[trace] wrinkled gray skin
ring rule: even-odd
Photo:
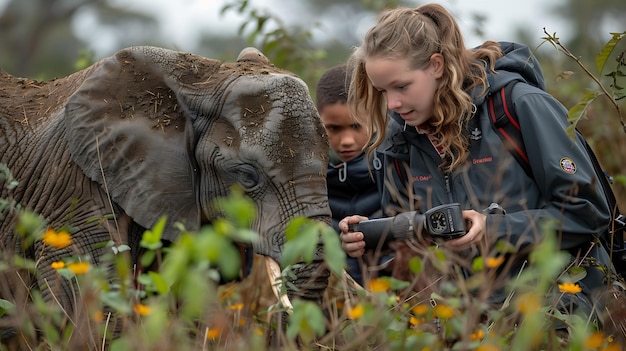
[[[20,184],[9,192],[0,179],[1,197],[13,199],[23,208],[29,208],[44,216],[52,229],[68,224],[72,229],[73,244],[65,250],[44,250],[41,240],[25,253],[36,260],[39,276],[35,283],[49,301],[51,291],[64,306],[72,305],[72,288],[49,266],[53,262],[77,253],[90,255],[96,265],[107,249],[97,249],[93,245],[111,240],[130,246],[136,260],[140,236],[145,228],[151,228],[162,215],[169,219],[164,240],[175,241],[178,233],[171,225],[177,220],[193,231],[217,216],[217,211],[211,207],[213,198],[226,195],[232,184],[239,182],[258,207],[258,217],[251,227],[262,236],[253,251],[280,260],[288,221],[298,215],[330,223],[325,177],[328,149],[326,136],[305,83],[291,73],[276,68],[256,49],[245,49],[235,63],[225,63],[189,54],[151,47],[132,47],[124,50],[68,77],[47,82],[18,79],[0,71],[0,85],[17,89],[0,90],[0,162],[8,166]],[[327,284],[328,271],[321,264],[321,249],[314,263],[298,270],[295,284],[303,289],[298,294],[309,299],[319,299]],[[5,212],[0,224],[3,249],[23,251],[14,233],[15,212]]]

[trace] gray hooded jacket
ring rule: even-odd
[[[584,146],[568,135],[567,108],[545,91],[542,71],[537,60],[526,46],[512,43],[501,43],[505,56],[497,60],[495,67],[498,74],[489,71],[487,93],[481,95],[481,86],[469,92],[477,108],[467,127],[470,144],[470,154],[465,165],[450,173],[445,173],[439,168],[441,158],[425,135],[416,133],[415,128],[408,126],[394,113],[390,114],[386,139],[378,149],[384,162],[383,176],[389,186],[383,190],[383,208],[388,215],[409,210],[425,211],[437,205],[458,202],[466,209],[482,210],[495,202],[505,209],[506,214],[487,214],[487,235],[512,243],[514,247],[521,248],[537,242],[542,236],[540,224],[544,219],[556,220],[555,228],[561,237],[561,249],[570,250],[591,242],[607,227],[610,220],[610,210]],[[519,80],[512,92],[512,103],[520,121],[521,130],[533,176],[529,177],[508,151],[492,127],[487,110],[487,96],[503,87],[511,80]]]

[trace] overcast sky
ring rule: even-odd
[[[566,29],[562,23],[549,14],[548,10],[562,0],[531,0],[521,1],[514,4],[508,1],[496,0],[435,0],[454,12],[465,34],[470,34],[471,14],[477,12],[483,12],[488,19],[484,37],[497,40],[510,40],[514,29],[523,25],[536,34],[538,43],[543,33],[543,27],[547,27],[549,32],[565,33]],[[199,29],[208,29],[235,32],[237,27],[242,22],[230,10],[227,17],[221,17],[218,12],[226,1],[220,0],[126,0],[124,3],[137,8],[143,8],[157,16],[168,31],[166,35],[175,42],[184,46],[198,37]],[[302,13],[298,11],[298,1],[270,0],[250,0],[250,4],[255,7],[264,7],[287,21],[291,19],[295,21],[301,20]],[[376,19],[372,18],[365,21],[356,31],[364,32]],[[467,37],[468,45],[473,46],[482,42],[484,38]],[[272,4],[281,4],[273,7]],[[324,21],[318,18],[315,20]]]
[[[563,0],[527,0],[514,3],[501,0],[433,0],[446,7],[454,13],[466,38],[467,46],[475,46],[487,39],[510,41],[514,39],[513,34],[518,27],[523,26],[528,29],[538,44],[541,40],[545,26],[551,34],[555,32],[563,38],[568,31],[563,22],[551,15],[550,9]],[[160,22],[162,39],[174,48],[186,51],[193,51],[202,31],[215,31],[234,34],[242,21],[233,11],[229,11],[224,15],[220,15],[220,10],[227,1],[223,0],[115,0],[121,4],[153,14]],[[112,33],[104,31],[98,33],[98,40],[93,40],[94,19],[83,15],[75,24],[78,35],[88,42],[98,56],[108,55],[120,48],[114,47],[115,40]],[[264,8],[287,22],[303,20],[298,1],[274,0],[250,0],[251,7]],[[482,12],[487,18],[484,37],[471,36],[472,13]],[[355,28],[356,37],[360,38],[375,21],[375,17],[361,19],[360,25]],[[0,0],[0,9],[9,1]],[[323,18],[317,18],[313,20],[324,23]]]

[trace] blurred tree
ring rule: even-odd
[[[291,13],[308,13],[306,17],[291,18],[291,23],[280,17],[274,10],[253,6],[249,0],[226,0],[221,12],[234,11],[244,18],[237,33],[246,38],[248,44],[257,47],[269,57],[273,64],[296,73],[308,83],[313,94],[315,84],[321,75],[328,67],[344,62],[350,53],[353,46],[358,45],[360,40],[355,29],[363,18],[372,18],[384,8],[400,5],[416,6],[416,1],[354,0],[335,1],[331,0],[307,1],[292,4]]]
[[[11,0],[0,15],[0,68],[16,76],[47,79],[66,75],[76,70],[75,64],[79,58],[85,59],[91,56],[83,50],[88,46],[76,34],[73,25],[79,14],[91,13],[95,18],[93,38],[97,40],[98,28],[107,27],[118,27],[120,37],[129,36],[138,32],[150,34],[157,25],[156,20],[140,12],[133,12],[114,6],[112,2],[99,0]]]
[[[593,62],[595,56],[610,37],[608,31],[619,32],[624,30],[626,14],[626,1],[622,0],[607,0],[599,1],[577,0],[567,0],[555,6],[554,11],[561,17],[566,19],[571,23],[570,27],[572,31],[568,36],[572,38],[567,44],[570,51],[578,54],[586,62]]]

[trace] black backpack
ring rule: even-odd
[[[489,116],[494,129],[529,177],[533,178],[523,142],[520,128],[515,110],[510,102],[511,92],[514,86],[518,81],[514,80],[510,82],[500,90],[490,95],[488,101]],[[626,244],[624,238],[624,231],[626,227],[626,218],[619,210],[615,196],[611,187],[613,180],[602,168],[595,154],[579,130],[576,128],[576,137],[585,147],[594,167],[597,177],[601,183],[609,205],[613,212],[611,224],[605,233],[600,238],[603,246],[607,249],[616,271],[622,278],[626,278]]]

